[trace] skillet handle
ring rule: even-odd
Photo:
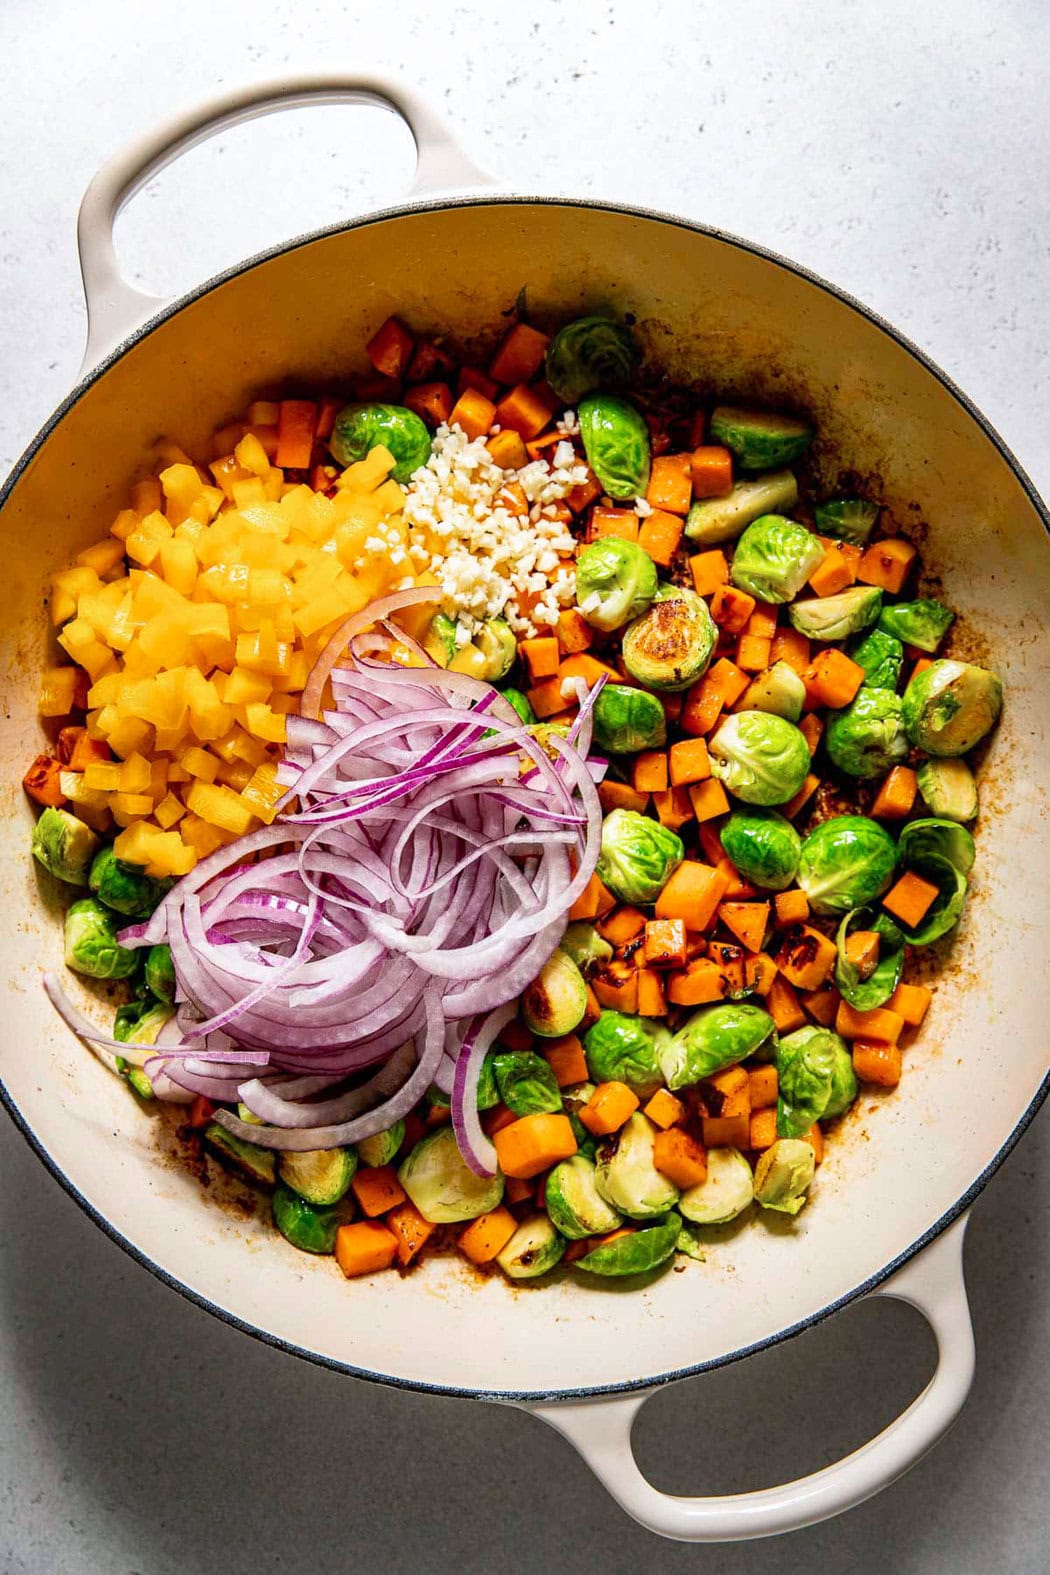
[[[631,1432],[635,1417],[652,1391],[606,1400],[524,1407],[558,1430],[571,1442],[609,1492],[634,1519],[657,1534],[683,1542],[720,1542],[749,1540],[795,1530],[838,1515],[879,1492],[921,1459],[952,1424],[967,1398],[974,1372],[974,1344],[963,1275],[962,1254],[966,1215],[872,1295],[898,1298],[918,1308],[933,1329],[938,1345],[938,1367],[926,1390],[878,1436],[842,1460],[797,1481],[760,1491],[723,1497],[677,1497],[659,1492],[642,1476],[632,1453]]]
[[[491,186],[494,182],[461,151],[442,122],[414,92],[380,77],[334,74],[296,77],[259,84],[217,97],[165,123],[112,158],[95,175],[82,200],[78,218],[78,244],[88,315],[88,338],[81,376],[168,302],[133,288],[121,275],[113,244],[113,228],[117,215],[138,190],[176,158],[221,130],[273,112],[313,105],[367,103],[395,112],[408,125],[416,145],[417,165],[410,196],[419,197],[443,190]]]

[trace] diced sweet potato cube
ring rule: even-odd
[[[666,1089],[662,1088],[657,1090],[645,1106],[643,1112],[654,1125],[664,1130],[680,1124],[685,1120],[687,1112],[684,1104]]]
[[[920,924],[939,894],[937,886],[911,870],[907,870],[881,900],[884,908],[908,927],[915,928]]]
[[[701,1183],[706,1179],[707,1171],[706,1151],[683,1127],[673,1127],[656,1134],[653,1145],[653,1163],[655,1168],[665,1175],[677,1186],[683,1190]]]
[[[672,786],[686,786],[709,779],[711,774],[709,757],[706,742],[701,738],[690,738],[675,742],[669,750],[669,778]]]
[[[776,1067],[771,1062],[747,1070],[750,1105],[753,1111],[776,1106],[778,1095],[778,1079]]]
[[[708,958],[699,958],[689,964],[685,970],[669,974],[667,986],[668,999],[676,1005],[691,1006],[723,1000],[725,992],[725,980],[718,966]]]
[[[858,1038],[852,1044],[852,1061],[857,1078],[861,1081],[889,1088],[899,1084],[902,1073],[902,1055],[898,1044]]]
[[[887,1003],[888,1007],[899,1015],[907,1026],[920,1026],[932,1000],[932,993],[928,988],[901,982],[897,987]]]
[[[916,556],[916,548],[902,538],[891,538],[872,543],[864,552],[857,567],[857,579],[862,583],[880,587],[892,594],[897,594],[902,588],[909,569]]]
[[[769,922],[770,902],[739,902],[723,901],[718,910],[718,918],[740,941],[745,948],[754,953],[760,952]]]
[[[646,499],[653,509],[683,516],[688,513],[692,501],[693,489],[691,470],[691,455],[686,453],[655,456],[652,461]]]
[[[881,785],[871,808],[870,814],[877,818],[903,819],[911,812],[917,793],[917,774],[911,767],[895,766],[890,771]]]
[[[597,1086],[585,1105],[581,1106],[578,1112],[579,1119],[594,1136],[604,1136],[620,1129],[638,1108],[640,1102],[636,1094],[624,1083],[614,1080]]]
[[[685,921],[680,919],[657,919],[646,921],[645,928],[644,954],[646,966],[660,968],[677,968],[685,965],[687,940]]]
[[[720,587],[728,583],[729,569],[725,554],[719,549],[713,549],[689,557],[689,564],[695,590],[700,596],[713,597]]]
[[[785,1034],[805,1025],[806,1017],[794,989],[789,982],[778,973],[766,998],[766,1008],[780,1033]]]
[[[812,927],[803,925],[789,930],[776,957],[777,965],[782,975],[796,988],[809,991],[817,989],[830,974],[836,959],[836,948],[834,942]]]
[[[588,1080],[588,1071],[582,1043],[574,1032],[559,1038],[542,1042],[542,1052],[553,1072],[559,1087],[565,1087]]]
[[[896,1044],[904,1024],[903,1018],[895,1011],[885,1007],[862,1011],[852,1007],[845,1001],[841,1001],[836,1012],[835,1029],[843,1037],[849,1039],[873,1039],[892,1044]]]
[[[749,1123],[749,1139],[748,1146],[753,1150],[760,1151],[771,1147],[778,1137],[776,1112],[775,1108],[762,1108],[752,1112]]]
[[[713,922],[725,888],[724,877],[719,871],[697,861],[684,860],[672,874],[656,900],[655,917],[662,919],[682,919],[689,931],[705,931]]]
[[[660,823],[671,830],[677,831],[694,818],[694,807],[689,790],[675,785],[653,793],[653,805]]]
[[[712,777],[689,786],[688,792],[694,815],[699,822],[716,818],[729,812],[730,807],[728,799],[721,782]]]
[[[800,888],[793,888],[776,894],[774,898],[775,924],[782,928],[797,924],[804,924],[809,917],[809,903],[805,892]]]

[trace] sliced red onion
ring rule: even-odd
[[[451,1097],[451,1112],[458,1145],[468,1167],[478,1176],[490,1177],[495,1174],[498,1163],[495,1147],[482,1129],[477,1108],[477,1092],[481,1069],[486,1054],[502,1029],[515,1014],[515,1003],[507,1003],[475,1023],[465,1039],[456,1062]]]

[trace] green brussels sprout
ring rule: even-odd
[[[849,1050],[844,1040],[830,1029],[808,1025],[780,1039],[776,1061],[778,1077],[777,1134],[782,1138],[801,1138],[817,1121],[841,1114],[857,1097],[857,1083]]]
[[[935,599],[923,599],[908,603],[899,603],[882,608],[877,627],[906,644],[929,653],[935,652],[954,620],[955,615]]]
[[[457,622],[441,611],[437,611],[432,617],[423,636],[421,643],[428,655],[442,667],[447,667],[456,655],[458,647],[456,642]]]
[[[96,855],[91,865],[88,877],[89,887],[108,908],[134,919],[143,919],[150,915],[174,884],[172,879],[156,880],[148,876],[140,865],[128,863],[117,859],[111,846],[104,846]]]
[[[150,995],[119,1006],[115,1014],[113,1029],[113,1038],[121,1042],[154,1045],[162,1029],[174,1016],[174,1010],[168,1003],[161,1001]]]
[[[729,447],[743,470],[767,471],[789,464],[808,448],[814,436],[814,428],[808,423],[797,418],[780,414],[726,405],[720,405],[713,410],[710,423],[711,440]]]
[[[690,506],[684,533],[687,539],[701,547],[713,547],[738,538],[748,525],[765,514],[794,508],[799,496],[796,478],[790,470],[782,469],[756,479],[737,481],[726,496],[697,500]]]
[[[603,1010],[598,1019],[588,1030],[583,1040],[589,1075],[598,1083],[613,1081],[623,1082],[642,1098],[647,1099],[661,1085],[662,1077],[659,1062],[660,1052],[670,1037],[667,1029],[658,1020],[624,1014],[611,1010]]]
[[[593,1159],[597,1146],[596,1140],[580,1120],[578,1112],[589,1100],[595,1091],[595,1085],[589,1081],[562,1088],[563,1109],[568,1118],[578,1145],[577,1152],[588,1158]]]
[[[759,600],[768,603],[787,603],[796,596],[825,556],[825,549],[805,527],[780,514],[766,514],[749,525],[740,538],[733,557],[730,574],[733,585]]]
[[[643,750],[659,748],[666,742],[666,714],[657,696],[623,683],[606,684],[596,699],[593,710],[594,739],[599,748],[614,753],[635,753]]]
[[[645,420],[635,407],[619,396],[603,393],[593,393],[581,400],[578,406],[579,430],[588,462],[603,490],[613,499],[625,500],[644,495],[648,485],[650,470],[650,438]]]
[[[874,1009],[888,1001],[901,979],[904,961],[904,937],[898,926],[886,913],[866,907],[852,909],[843,916],[836,935],[835,983],[840,993],[850,1006],[863,1011]],[[846,941],[854,930],[874,931],[879,937],[879,953],[877,962],[869,974],[862,975],[856,964],[846,956]]]
[[[770,891],[783,891],[791,884],[797,871],[801,847],[801,839],[791,822],[775,811],[756,808],[749,810],[733,810],[721,829],[720,838],[723,849],[736,869],[745,880]]]
[[[175,1001],[176,979],[170,948],[166,943],[160,943],[151,947],[146,956],[144,975],[147,988],[160,1000],[171,1003]]]
[[[943,858],[964,876],[969,874],[975,861],[976,851],[973,835],[961,824],[948,818],[923,818],[909,822],[901,831],[898,843],[898,862],[904,868],[917,868],[928,857]]]
[[[507,687],[501,690],[502,696],[511,706],[524,724],[531,727],[535,725],[537,721],[535,713],[525,694],[513,687]]]
[[[558,948],[522,994],[522,1018],[531,1032],[542,1037],[556,1038],[572,1032],[585,1015],[587,1003],[587,987],[579,969],[566,952]],[[499,1069],[497,1065],[496,1074],[499,1082]]]
[[[499,1172],[492,1178],[479,1177],[470,1170],[461,1156],[454,1129],[446,1124],[420,1139],[403,1161],[398,1171],[398,1180],[419,1212],[431,1223],[440,1224],[470,1220],[497,1207],[502,1199],[505,1181]]]
[[[853,661],[865,671],[864,687],[895,691],[898,683],[903,665],[904,654],[902,641],[878,628],[869,632],[850,654]]]
[[[944,659],[938,660],[911,679],[903,695],[904,721],[910,741],[930,755],[952,757],[966,753],[988,733],[998,719],[1002,705],[1002,686],[998,675],[980,666]]]
[[[337,1231],[343,1220],[338,1211],[313,1206],[296,1192],[279,1184],[273,1194],[272,1207],[274,1224],[279,1232],[293,1246],[302,1251],[329,1256],[334,1250]]]
[[[647,904],[654,903],[670,876],[682,861],[684,848],[681,840],[674,832],[636,811],[616,809],[604,818],[597,873],[605,885],[623,902]]]
[[[54,807],[48,807],[43,810],[33,830],[31,848],[32,854],[52,876],[69,884],[82,886],[87,883],[89,868],[99,846],[100,839],[86,824],[70,812]]]
[[[797,878],[816,914],[843,914],[854,908],[870,904],[888,888],[892,881],[897,855],[893,839],[885,829],[869,817],[854,815],[832,817],[814,829],[803,841]]]
[[[486,620],[473,637],[473,642],[484,658],[484,669],[478,676],[491,683],[497,683],[509,673],[514,664],[517,654],[517,646],[514,635],[505,619],[497,617]]]
[[[657,571],[653,560],[638,544],[607,535],[584,547],[576,561],[576,594],[579,611],[590,625],[604,632],[611,632],[643,614],[657,593],[658,585]]]
[[[699,1225],[714,1225],[728,1222],[744,1211],[753,1200],[754,1186],[752,1169],[744,1155],[733,1147],[714,1147],[707,1150],[707,1174],[704,1181],[684,1191],[679,1200],[679,1210],[686,1219]]]
[[[795,725],[772,713],[760,711],[740,711],[727,716],[709,742],[712,773],[737,797],[750,804],[768,806],[786,803],[799,791],[809,770],[811,756],[805,737]]]
[[[561,739],[567,739],[570,731],[570,724],[565,721],[555,723],[538,723],[528,728],[529,734],[551,759],[557,763],[561,756],[557,749],[552,746],[549,741],[553,735]],[[523,758],[526,768],[531,765],[531,761]]]
[[[680,1227],[676,1243],[676,1252],[702,1263],[707,1261],[707,1245],[702,1236],[698,1227],[691,1222],[683,1221]]]
[[[599,388],[616,388],[630,385],[642,360],[639,348],[628,330],[607,318],[589,316],[570,321],[556,333],[546,352],[545,376],[554,393],[569,405],[574,405],[585,395]]]
[[[598,933],[593,924],[587,921],[574,921],[568,925],[561,942],[561,948],[585,975],[596,966],[611,961],[614,954],[614,948]]]
[[[806,1192],[815,1175],[815,1154],[811,1145],[800,1139],[781,1138],[761,1155],[755,1169],[755,1200],[764,1208],[792,1215],[798,1214],[806,1202]]]
[[[628,672],[639,682],[653,689],[669,692],[683,691],[699,679],[707,669],[716,644],[718,632],[706,603],[695,591],[682,587],[666,585],[661,587],[647,611],[627,627],[622,640],[622,657]]]
[[[339,1147],[327,1150],[281,1153],[278,1162],[278,1174],[282,1182],[310,1204],[317,1206],[330,1206],[337,1202],[346,1194],[358,1165],[358,1155],[353,1148]]]
[[[866,545],[879,513],[879,506],[861,499],[851,498],[832,500],[816,506],[814,513],[816,529],[819,534],[861,546]]]
[[[518,1117],[542,1112],[553,1113],[562,1111],[562,1096],[550,1064],[541,1056],[531,1051],[500,1051],[494,1058],[496,1080],[503,1104]]]
[[[913,946],[924,946],[942,938],[959,922],[965,907],[968,889],[968,880],[949,860],[930,855],[914,867],[917,873],[937,887],[938,894],[920,924],[915,927],[903,926],[907,942]]]
[[[574,1240],[607,1233],[618,1228],[622,1222],[622,1216],[606,1202],[597,1189],[594,1163],[578,1153],[556,1165],[547,1175],[544,1194],[545,1206],[552,1222],[563,1237]]]
[[[276,1180],[276,1156],[273,1151],[247,1141],[228,1131],[217,1122],[212,1122],[204,1129],[203,1138],[225,1164],[233,1168],[250,1181],[257,1184],[273,1185]]]
[[[115,1060],[118,1072],[123,1076],[134,1093],[142,1100],[153,1100],[155,1096],[151,1082],[148,1076],[141,1067],[129,1064],[123,1057],[116,1055]]]
[[[399,1118],[390,1128],[360,1140],[355,1145],[357,1158],[361,1164],[369,1168],[378,1168],[390,1164],[402,1146],[405,1135],[405,1122]]]
[[[847,774],[862,779],[884,775],[890,768],[907,758],[909,747],[904,729],[901,699],[890,689],[861,686],[850,706],[830,714],[826,728],[825,741],[828,756],[836,767]]]
[[[773,666],[753,679],[741,699],[741,710],[760,711],[779,716],[792,723],[797,723],[802,714],[806,697],[806,687],[800,676],[785,661],[776,661]]]
[[[397,482],[406,483],[414,472],[426,464],[431,454],[431,437],[420,416],[402,406],[375,402],[349,405],[337,412],[329,445],[338,463],[344,467],[363,459],[373,449],[382,445],[389,451],[395,462],[391,475]]]
[[[499,1102],[499,1093],[496,1081],[494,1067],[495,1051],[489,1051],[484,1057],[479,1076],[476,1094],[476,1108],[481,1112],[494,1108]],[[427,1092],[427,1098],[431,1106],[450,1107],[450,1097],[434,1085]],[[360,1142],[357,1146],[360,1151]]]
[[[813,598],[794,603],[788,609],[789,620],[794,628],[808,638],[819,641],[831,642],[843,640],[870,627],[879,616],[882,604],[882,592],[878,587],[856,586],[836,594],[821,598]]]
[[[507,1276],[516,1280],[537,1278],[555,1267],[563,1255],[567,1244],[547,1216],[537,1214],[522,1222],[502,1250],[498,1253],[495,1261]]]
[[[128,978],[136,971],[139,959],[138,951],[122,947],[117,940],[117,926],[111,913],[95,897],[75,901],[66,912],[64,935],[64,953],[66,965],[72,970],[89,977],[108,979]]]
[[[601,1140],[595,1156],[595,1182],[600,1195],[614,1208],[630,1218],[646,1219],[662,1215],[676,1204],[680,1192],[672,1181],[655,1167],[653,1158],[656,1129],[644,1114],[636,1110],[619,1132]]]
[[[776,1044],[776,1029],[772,1018],[766,1011],[750,1003],[727,1001],[699,1008],[677,1032],[658,1048],[660,1067],[667,1087],[673,1091],[692,1085],[744,1060],[766,1046]]]
[[[972,770],[964,760],[957,757],[942,757],[927,759],[918,769],[917,778],[919,792],[933,815],[962,823],[976,818],[979,808],[977,786]]]
[[[574,1267],[585,1272],[611,1277],[622,1277],[650,1272],[669,1260],[674,1254],[682,1226],[680,1216],[672,1211],[663,1219],[649,1227],[600,1245],[574,1263]]]

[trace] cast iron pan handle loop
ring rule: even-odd
[[[414,92],[382,78],[345,75],[312,75],[256,85],[214,98],[166,123],[119,153],[98,171],[84,195],[78,218],[78,242],[88,315],[88,338],[82,374],[168,303],[131,287],[121,275],[113,244],[113,226],[120,211],[139,189],[177,157],[219,131],[272,112],[315,105],[365,103],[387,109],[405,120],[416,144],[417,166],[410,196],[419,197],[439,191],[491,185],[493,181],[461,152],[443,123]]]
[[[685,1542],[721,1542],[750,1540],[794,1530],[828,1519],[867,1500],[918,1462],[953,1423],[967,1398],[974,1372],[974,1344],[963,1275],[962,1250],[966,1220],[964,1216],[873,1294],[907,1301],[924,1315],[937,1338],[938,1367],[926,1390],[878,1436],[842,1460],[797,1481],[761,1491],[722,1497],[677,1497],[659,1492],[641,1474],[631,1450],[633,1420],[653,1390],[611,1399],[527,1407],[567,1438],[616,1500],[639,1523],[662,1536]]]

